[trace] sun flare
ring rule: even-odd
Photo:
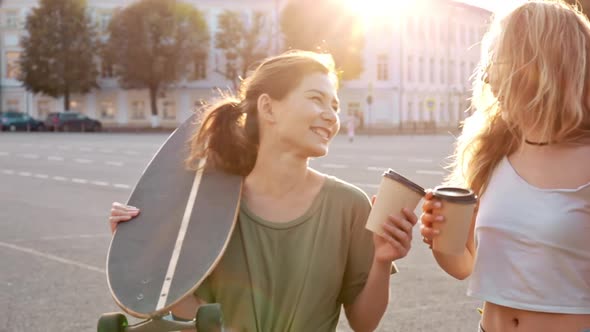
[[[348,7],[361,18],[364,26],[368,25],[376,20],[378,20],[400,14],[408,10],[411,5],[412,1],[400,0],[343,0],[347,7]]]

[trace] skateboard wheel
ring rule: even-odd
[[[124,332],[126,327],[129,325],[126,318],[123,314],[119,313],[107,313],[102,315],[99,319],[97,328],[97,332]]]
[[[196,315],[196,328],[198,332],[218,332],[222,331],[223,323],[221,308],[220,304],[215,303],[213,304],[209,304],[201,305],[198,309]]]

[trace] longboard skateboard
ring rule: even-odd
[[[146,320],[134,325],[128,325],[125,315],[121,313],[111,313],[102,315],[98,323],[98,332],[157,332],[196,329],[200,332],[221,329],[222,321],[219,304],[211,304],[200,307],[193,320],[179,320],[170,313],[170,309],[184,298],[193,293],[214,268],[224,252],[237,221],[243,177],[225,173],[207,165],[205,159],[200,160],[198,171],[187,170],[184,163],[189,151],[188,143],[194,132],[196,119],[194,115],[175,130],[157,152],[144,171],[132,192],[127,204],[138,207],[141,213],[130,222],[120,223],[112,238],[107,258],[107,277],[109,289],[114,300],[121,309],[131,316]]]

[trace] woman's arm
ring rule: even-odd
[[[345,305],[345,310],[350,326],[356,331],[372,331],[376,329],[386,309],[389,302],[389,290],[392,262],[398,259],[405,257],[411,248],[412,234],[413,227],[417,222],[417,218],[415,214],[407,209],[403,209],[404,218],[400,218],[393,216],[389,216],[389,220],[383,225],[384,235],[373,234],[373,239],[375,250],[372,264],[365,284],[362,290],[350,305]]]
[[[389,282],[391,268],[391,264],[377,262],[373,261],[365,286],[353,303],[344,307],[347,318],[352,329],[357,332],[366,331],[374,331],[377,327],[384,314],[388,304],[390,291]]]

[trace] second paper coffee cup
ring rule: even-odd
[[[459,255],[464,252],[468,236],[477,199],[473,191],[464,188],[452,187],[442,187],[436,187],[433,191],[433,195],[443,201],[442,202],[441,214],[445,216],[445,222],[441,224],[434,223],[434,227],[442,233],[433,239],[433,250],[452,255]]]
[[[413,212],[421,199],[426,194],[422,187],[390,169],[383,174],[382,180],[378,191],[377,196],[369,216],[366,225],[367,229],[382,236],[383,232],[382,225],[387,221],[390,214],[398,217],[405,218],[402,213],[402,209],[406,208]]]

